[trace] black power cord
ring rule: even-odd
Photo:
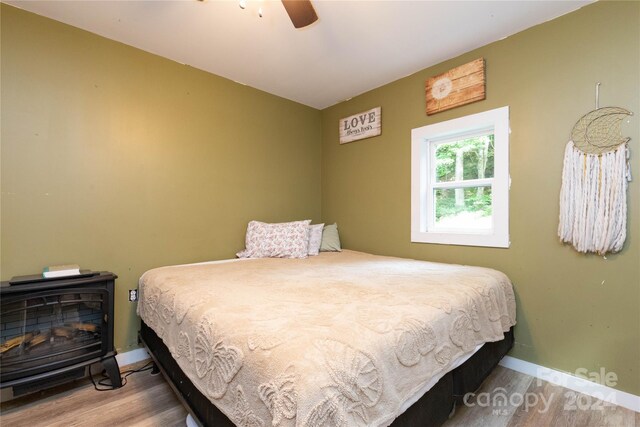
[[[96,382],[93,374],[91,371],[91,367],[93,364],[89,367],[89,376],[94,387],[96,391],[109,391],[118,389],[112,385],[111,381],[104,371],[101,372],[102,378]],[[121,372],[121,382],[123,388],[127,383],[127,377],[135,373],[151,370],[153,367],[153,361],[150,361],[140,368],[133,370],[128,370]]]

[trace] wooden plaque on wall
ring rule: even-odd
[[[483,57],[476,60],[452,69],[442,74],[429,78],[426,82],[426,111],[427,115],[433,114],[470,103],[485,99],[485,62]]]
[[[340,119],[339,126],[339,130],[340,144],[343,144],[354,141],[380,135],[381,133],[381,107],[377,107],[370,110]]]

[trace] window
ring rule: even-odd
[[[509,247],[509,106],[419,128],[412,129],[412,203],[411,242],[499,247]]]

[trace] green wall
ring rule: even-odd
[[[137,346],[135,305],[127,301],[127,290],[136,288],[138,278],[147,269],[164,265],[228,258],[244,246],[244,231],[249,220],[282,221],[306,218],[320,220],[321,112],[101,37],[3,4],[1,10],[1,278],[37,273],[46,265],[77,262],[81,267],[117,273],[115,344],[120,352]]]
[[[518,298],[517,342],[512,356],[571,373],[580,368],[617,372],[620,389],[640,395],[640,185],[640,139],[638,121],[640,110],[640,2],[601,2],[424,70],[320,112],[3,4],[1,8],[1,278],[33,273],[50,264],[74,262],[86,268],[115,271],[118,275],[116,345],[121,352],[136,346],[137,319],[126,295],[143,271],[156,266],[231,257],[243,244],[244,229],[251,218],[273,221],[306,218],[338,222],[345,248],[428,260],[489,266],[505,271],[514,281]],[[495,249],[410,243],[410,129],[506,105],[511,106],[511,248]],[[630,137],[635,180],[629,185],[629,235],[623,252],[605,258],[579,254],[559,243],[556,236],[562,155],[574,121],[593,107],[594,82],[601,81],[601,105],[618,105],[636,112],[623,132]],[[424,81],[429,77],[481,56],[487,61],[487,100],[427,117],[424,113]],[[338,119],[381,105],[383,130],[381,137],[338,145]]]
[[[572,373],[580,366],[596,372],[602,367],[619,375],[619,389],[640,395],[640,161],[640,136],[639,132],[640,98],[640,2],[600,2],[424,70],[322,111],[323,133],[322,162],[322,221],[338,222],[344,247],[368,252],[444,262],[488,266],[506,272],[515,284],[518,306],[518,322],[513,357]],[[511,117],[510,168],[512,183],[510,195],[510,249],[499,249],[410,243],[410,133],[413,128],[503,106],[509,105]],[[580,254],[560,244],[556,234],[558,223],[558,201],[564,148],[574,123],[584,114],[594,108],[595,81],[601,81],[600,104],[622,106],[636,113],[622,131],[630,138],[634,179],[629,188],[628,239],[621,254],[604,257]],[[487,96],[486,100],[430,116],[425,115],[424,83],[427,78],[480,57],[486,58]],[[378,106],[382,107],[382,136],[339,146],[338,119]]]

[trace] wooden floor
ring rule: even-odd
[[[128,385],[116,391],[97,392],[89,381],[85,380],[37,394],[3,403],[0,407],[0,425],[4,427],[85,426],[89,427],[142,426],[157,426],[168,427],[185,425],[186,412],[160,374],[152,376],[149,370],[128,376]],[[540,382],[534,378],[499,366],[472,397],[467,400],[468,406],[463,405],[457,408],[452,419],[445,423],[445,427],[470,426],[486,427],[519,426],[582,426],[640,427],[640,414],[621,407],[607,405],[593,398],[544,382]],[[499,406],[504,399],[508,405]]]
[[[472,426],[511,427],[533,427],[541,426],[568,427],[572,426],[581,427],[640,427],[640,414],[622,407],[612,405],[597,399],[500,366],[498,366],[485,381],[478,391],[467,400],[468,405],[457,406],[454,416],[442,427]]]
[[[67,427],[84,426],[88,427],[145,426],[184,426],[187,413],[175,396],[171,388],[160,374],[152,375],[149,370],[129,375],[126,386],[116,390],[99,392],[95,390],[93,384],[87,379],[3,403],[0,407],[0,427]],[[137,369],[146,363],[124,367],[120,370]]]

